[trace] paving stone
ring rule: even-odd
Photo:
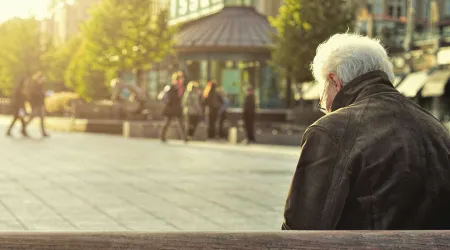
[[[0,160],[0,231],[119,231],[238,230],[278,230],[281,224],[285,199],[298,158],[299,149],[295,147],[266,146],[256,145],[245,146],[206,142],[185,144],[176,140],[163,144],[156,140],[128,139],[109,135],[66,133],[51,133],[51,139],[40,140],[38,130],[31,128],[30,133],[35,139],[5,138],[0,140],[0,150],[7,153]],[[0,132],[5,130],[5,125],[0,125]],[[0,124],[6,124],[5,120],[0,119]]]

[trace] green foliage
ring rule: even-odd
[[[110,91],[107,85],[107,81],[108,72],[94,67],[94,61],[91,54],[87,51],[87,41],[83,40],[77,51],[73,57],[64,75],[64,78],[66,86],[73,90],[87,101],[91,101],[97,99],[109,98],[110,94]]]
[[[64,74],[76,52],[78,49],[82,40],[82,36],[76,36],[69,39],[64,45],[58,46],[51,45],[47,51],[43,56],[43,60],[45,64],[45,70],[47,82],[47,87],[48,87],[57,91],[64,89]]]
[[[83,33],[87,40],[87,50],[95,60],[95,67],[102,69],[113,69],[117,71],[123,70],[128,71],[150,68],[154,62],[159,62],[170,50],[172,46],[172,41],[173,29],[168,26],[168,14],[166,10],[161,11],[157,13],[152,8],[154,0],[125,1],[111,0],[104,0],[91,11],[91,18],[82,28]]]
[[[272,26],[276,28],[278,35],[274,37],[275,46],[273,49],[271,64],[283,75],[292,77],[298,82],[311,81],[312,77],[309,66],[313,59],[318,45],[334,34],[346,31],[353,28],[352,26],[354,18],[355,8],[347,4],[345,0],[284,0],[284,4],[280,8],[278,16],[269,20]]]
[[[4,94],[9,94],[13,85],[18,83],[22,79],[31,75],[44,67],[42,60],[43,50],[42,44],[43,38],[39,31],[40,23],[34,18],[23,19],[19,18],[14,18],[0,24],[0,34],[2,34],[2,38],[0,40],[0,88]]]

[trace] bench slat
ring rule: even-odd
[[[416,249],[450,249],[450,231],[294,231],[290,232],[231,232],[227,233],[213,232],[136,233],[13,233],[0,233],[0,249],[35,249],[39,250],[60,249],[73,249],[77,250],[102,249],[204,249],[305,249],[309,248],[324,249],[348,248],[355,249],[397,249],[401,248]]]

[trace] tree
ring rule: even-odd
[[[51,45],[43,56],[43,60],[45,65],[45,69],[47,81],[50,88],[58,91],[64,89],[64,74],[76,52],[80,46],[80,44],[82,41],[82,36],[74,36],[61,46],[57,46]]]
[[[0,87],[2,90],[3,94],[8,94],[14,84],[26,77],[30,77],[34,73],[43,69],[42,57],[43,53],[41,41],[42,34],[40,34],[40,22],[33,18],[24,19],[20,18],[14,18],[0,24],[0,32],[2,35],[2,39],[0,39]]]
[[[80,95],[84,99],[87,101],[93,101],[91,100],[110,98],[110,90],[108,85],[107,87],[108,79],[112,75],[107,71],[93,67],[94,61],[91,53],[87,49],[87,43],[86,39],[83,39],[78,49],[72,58],[64,74],[65,85]]]
[[[170,50],[172,43],[173,28],[168,26],[168,13],[165,9],[157,12],[153,8],[155,0],[124,1],[112,0],[104,0],[92,10],[91,18],[82,28],[82,32],[87,39],[86,49],[91,53],[97,68],[105,70],[114,69],[118,74],[122,71],[137,71],[139,76],[139,72],[144,69],[150,69],[153,63],[161,61]]]
[[[284,4],[280,7],[278,16],[274,18],[270,18],[270,23],[277,30],[277,34],[274,38],[274,45],[271,64],[285,77],[295,79],[296,82],[303,82],[312,80],[312,75],[309,69],[310,64],[314,58],[317,46],[335,33],[344,32],[352,28],[352,23],[354,19],[355,8],[348,1],[342,0],[284,0]]]

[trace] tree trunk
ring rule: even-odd
[[[292,78],[290,73],[288,73],[286,79],[286,104],[287,108],[291,108],[292,104]]]
[[[136,86],[140,87],[141,88],[145,87],[141,85],[144,83],[143,82],[142,79],[143,81],[142,76],[143,70],[139,68],[139,69],[136,70]]]

